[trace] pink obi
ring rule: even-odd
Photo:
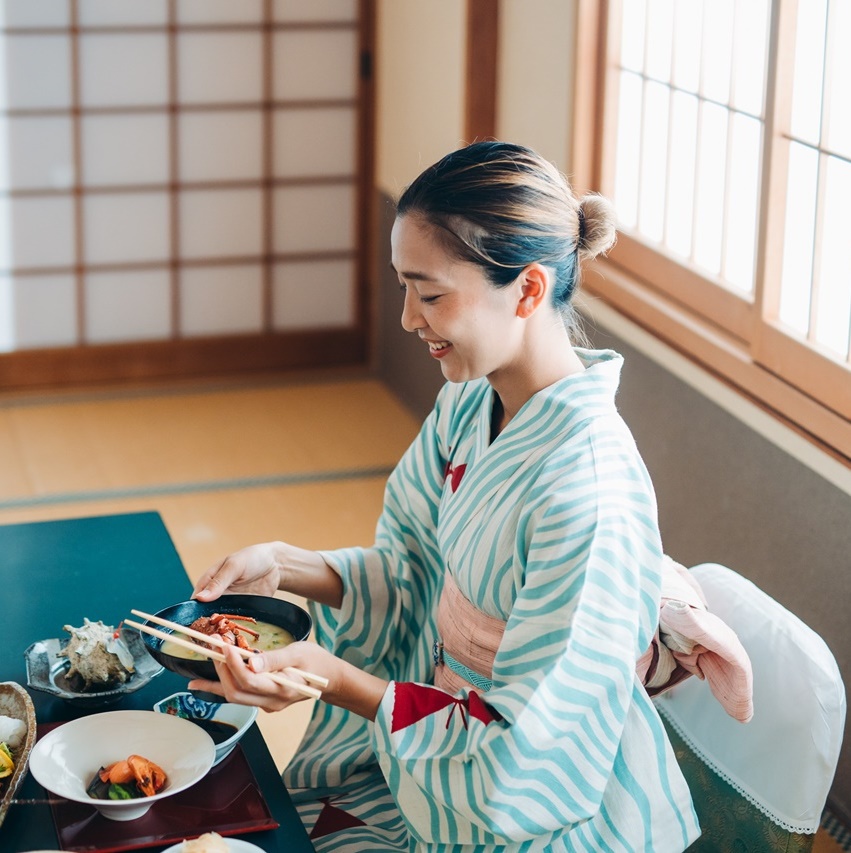
[[[493,663],[506,626],[505,622],[482,612],[465,597],[458,587],[449,571],[444,576],[444,584],[438,607],[437,624],[439,639],[435,644],[435,686],[453,694],[462,689],[477,689],[481,691],[489,689],[492,676]]]
[[[749,658],[734,632],[716,616],[707,612],[704,598],[696,581],[686,569],[665,555],[662,568],[661,624],[650,647],[636,662],[637,674],[651,696],[658,695],[693,674],[706,679],[713,694],[731,716],[744,722],[752,715],[752,678]],[[460,591],[451,574],[447,570],[438,607],[437,624],[439,638],[434,644],[435,686],[453,694],[463,689],[485,692],[491,688],[493,664],[507,623],[478,610]]]

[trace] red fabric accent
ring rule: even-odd
[[[467,702],[470,715],[485,724],[502,719],[500,715],[488,706],[475,691],[470,691]]]
[[[498,714],[490,709],[475,692],[471,691],[467,699],[455,698],[442,690],[429,686],[405,682],[397,682],[395,686],[394,705],[392,715],[391,732],[396,732],[448,707],[451,707],[446,723],[447,729],[457,706],[462,724],[467,728],[467,714],[486,724],[502,718]]]
[[[466,464],[462,464],[457,466],[452,466],[451,462],[447,462],[444,471],[444,480],[449,476],[453,494],[456,491],[460,484],[466,469]]]
[[[331,804],[331,797],[320,798],[324,805],[310,834],[310,839],[315,839],[342,830],[367,825],[363,820],[344,811],[340,808]]]
[[[394,705],[392,714],[391,733],[407,727],[432,714],[454,703],[453,697],[441,690],[428,686],[406,682],[397,682],[395,688]]]

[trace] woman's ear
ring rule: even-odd
[[[520,295],[516,310],[516,315],[521,318],[530,318],[546,298],[550,288],[550,272],[542,265],[538,263],[533,263],[524,268],[519,277]]]

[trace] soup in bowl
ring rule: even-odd
[[[259,651],[274,650],[292,642],[308,639],[312,626],[310,615],[300,606],[282,598],[245,594],[223,595],[214,601],[206,602],[191,600],[178,603],[157,612],[154,616],[188,627],[206,624],[197,620],[217,620],[218,615],[226,617],[232,625],[234,637],[241,637],[245,647]],[[186,677],[217,680],[214,664],[202,652],[189,649],[170,640],[142,633],[147,652],[165,668]],[[168,629],[146,620],[144,625],[169,633]],[[174,634],[182,640],[190,639],[183,634]]]

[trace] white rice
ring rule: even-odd
[[[15,750],[21,746],[26,735],[27,729],[26,723],[22,720],[3,715],[0,715],[0,742],[5,742],[11,750]]]

